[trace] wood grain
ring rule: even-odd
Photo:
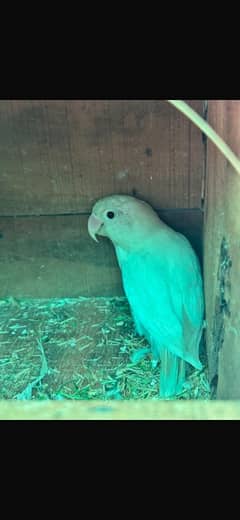
[[[207,327],[207,343],[209,363],[209,374],[213,389],[219,399],[240,399],[240,351],[239,347],[240,339],[240,311],[239,288],[240,258],[240,225],[239,212],[240,190],[240,177],[212,143],[208,143],[207,162],[207,172],[204,245],[204,262]],[[240,100],[210,100],[209,105],[209,122],[213,127],[239,157],[240,155]]]
[[[78,212],[82,213],[89,212],[95,200],[107,194],[116,193],[136,194],[140,197],[146,197],[155,208],[200,208],[204,153],[201,132],[184,116],[165,101],[128,101],[38,100],[0,100],[0,215],[28,215],[73,213]],[[202,114],[203,102],[198,100],[189,100],[190,105]]]
[[[90,296],[114,296],[123,294],[120,274],[113,247],[108,239],[101,239],[97,245],[89,236],[87,232],[87,215],[64,215],[66,216],[38,217],[0,217],[0,297],[4,298],[9,296],[38,298]],[[186,235],[200,256],[202,252],[202,222],[203,216],[201,210],[166,210],[159,213],[161,218],[172,227]]]

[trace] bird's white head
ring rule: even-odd
[[[158,230],[161,225],[164,226],[155,211],[145,202],[128,195],[111,195],[97,201],[93,207],[92,212],[88,220],[88,231],[91,237],[97,241],[96,235],[105,236],[109,238],[115,245],[127,250],[139,249],[150,236]]]

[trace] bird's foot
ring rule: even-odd
[[[135,364],[142,360],[151,350],[150,348],[142,348],[144,349],[140,349],[133,352],[130,357],[130,361]]]
[[[157,366],[159,362],[159,360],[157,359],[152,359],[151,362],[152,369],[155,369]]]

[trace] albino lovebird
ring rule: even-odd
[[[88,220],[88,230],[91,237],[97,241],[96,235],[108,237],[113,243],[122,275],[123,287],[130,305],[137,333],[144,336],[150,344],[152,355],[152,365],[155,366],[160,360],[160,387],[159,394],[161,398],[173,397],[183,390],[186,377],[185,372],[185,362],[200,370],[202,365],[199,359],[199,346],[202,334],[204,306],[201,272],[197,257],[188,240],[161,221],[157,214],[148,203],[126,195],[112,195],[97,201]]]

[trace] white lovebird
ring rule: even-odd
[[[188,240],[182,235],[176,232],[160,220],[156,212],[145,202],[126,195],[112,195],[97,201],[88,220],[88,230],[91,237],[97,241],[96,235],[108,237],[113,243],[122,275],[123,285],[131,309],[137,332],[146,337],[151,347],[154,367],[160,360],[160,398],[172,397],[183,390],[185,379],[185,361],[200,370],[202,365],[199,359],[199,348],[203,326],[204,303],[201,273],[197,257]]]

